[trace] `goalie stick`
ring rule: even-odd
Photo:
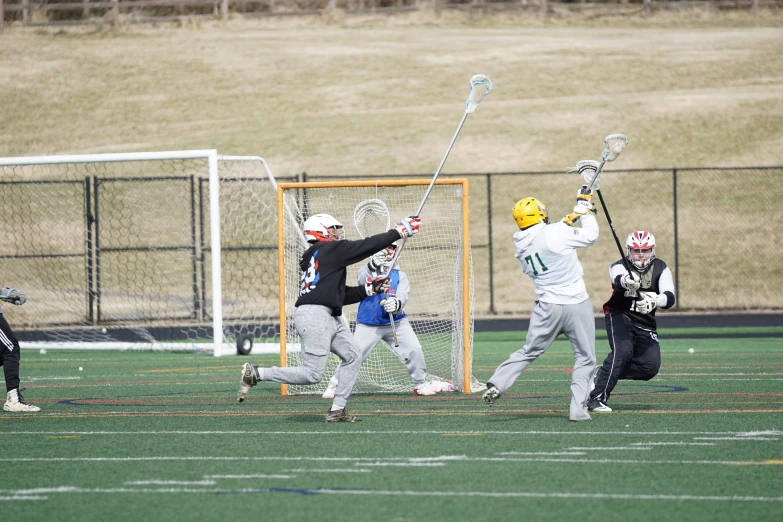
[[[389,230],[391,222],[388,208],[382,200],[378,199],[369,199],[361,202],[355,207],[354,214],[354,223],[359,236],[363,239],[369,236],[381,233]],[[394,347],[399,347],[393,312],[388,313],[393,336]],[[392,264],[389,269],[390,273],[394,265]],[[385,294],[388,299],[388,292]]]
[[[492,91],[492,83],[489,77],[480,73],[471,77],[470,82],[470,91],[465,105],[465,109],[462,118],[436,171],[428,187],[416,212],[413,216],[419,217],[426,202],[452,148],[469,114],[473,113],[477,108],[482,99]],[[401,243],[396,251],[390,267],[393,267],[401,254],[406,242],[407,238],[403,238]]]

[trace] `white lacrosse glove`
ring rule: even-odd
[[[417,216],[408,216],[400,222],[395,225],[395,230],[397,230],[403,240],[404,239],[415,234],[419,231],[421,220],[421,218]]]
[[[642,314],[648,314],[652,312],[657,306],[657,294],[650,292],[640,292],[641,299],[633,302],[631,305],[631,311],[633,311]]]
[[[596,211],[595,207],[592,201],[592,192],[582,192],[587,188],[584,185],[581,190],[578,192],[577,197],[576,204],[573,209],[573,212],[579,214],[584,215],[590,212],[594,214]]]
[[[621,286],[626,290],[635,291],[639,289],[641,285],[640,279],[637,273],[633,272],[631,273],[626,273],[621,277],[620,282]]]
[[[367,276],[364,285],[367,296],[372,296],[377,294],[384,293],[389,289],[390,284],[390,280],[388,277],[384,278],[377,277]]]
[[[385,299],[381,300],[379,304],[383,307],[385,311],[389,313],[393,313],[397,312],[400,308],[400,302],[395,296],[390,296]]]
[[[372,272],[377,272],[381,268],[386,259],[386,250],[384,249],[374,254],[370,259],[368,266]]]
[[[26,298],[25,294],[14,289],[6,287],[0,291],[0,299],[11,303],[18,306],[22,305],[26,302]]]

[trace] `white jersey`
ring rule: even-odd
[[[557,304],[578,304],[589,298],[583,278],[583,269],[575,249],[588,247],[597,241],[599,232],[595,216],[588,214],[581,217],[582,228],[575,228],[561,222],[546,225],[542,224],[518,231],[514,236],[516,251],[515,257],[519,259],[523,270],[534,282],[536,295],[539,301]]]

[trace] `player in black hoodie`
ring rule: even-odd
[[[304,221],[304,237],[311,245],[302,255],[300,266],[302,271],[299,296],[294,317],[295,327],[300,338],[302,366],[262,368],[250,363],[245,364],[238,394],[238,402],[243,402],[250,388],[260,381],[270,381],[282,383],[304,385],[320,382],[324,376],[330,351],[342,359],[341,376],[330,411],[326,414],[326,422],[354,422],[362,420],[345,412],[345,407],[358,375],[362,360],[350,329],[342,317],[342,307],[359,302],[368,296],[383,292],[388,286],[388,280],[374,281],[368,278],[367,284],[354,287],[346,286],[346,267],[363,260],[397,240],[411,236],[419,231],[420,217],[407,217],[387,232],[356,241],[342,240],[342,224],[329,214],[317,214]]]

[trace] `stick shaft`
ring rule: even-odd
[[[424,195],[415,215],[416,216],[420,216],[423,208],[441,171],[452,148],[460,132],[469,113],[466,110],[463,115],[461,120],[441,161]],[[394,266],[402,252],[408,238],[403,238],[401,243],[396,251],[389,270],[390,271]],[[384,275],[388,277],[388,273]]]
[[[630,275],[631,273],[631,268],[628,260],[626,257],[621,245],[614,226],[606,205],[600,190],[596,189],[598,196],[611,230],[615,242],[620,253],[623,264]]]

